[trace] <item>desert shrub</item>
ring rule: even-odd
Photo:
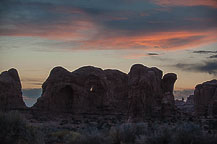
[[[183,123],[177,123],[172,125],[152,123],[152,124],[148,126],[147,124],[143,123],[127,123],[119,125],[120,126],[113,127],[108,131],[110,132],[102,131],[97,131],[96,129],[88,130],[85,132],[81,132],[81,135],[75,139],[74,140],[71,144],[216,144],[217,142],[217,137],[208,134],[203,132],[202,128],[198,125],[191,123],[181,122]]]
[[[169,125],[156,125],[158,124],[154,125],[150,128],[148,129],[148,133],[144,134],[146,135],[141,135],[138,137],[137,138],[135,143],[138,144],[169,144],[171,140],[172,131],[171,130],[168,126]]]
[[[165,125],[155,125],[152,130],[149,130],[149,134],[142,135],[138,137],[137,138],[135,143],[138,144],[216,144],[217,142],[217,137],[215,136],[213,136],[203,132],[202,128],[200,126],[193,123],[189,123],[183,122],[182,123],[178,123],[173,126]]]
[[[49,137],[48,141],[47,139],[48,143],[73,143],[80,137],[80,133],[72,131],[66,130],[60,130],[50,133],[48,137]]]
[[[42,144],[44,143],[42,134],[41,134],[39,130],[33,127],[27,125],[23,118],[22,117],[18,112],[11,112],[7,113],[0,113],[0,140],[2,144]]]
[[[201,136],[196,136],[195,141],[191,143],[194,144],[216,144],[217,142],[217,137],[215,136],[213,136],[205,134]]]
[[[95,130],[93,131],[88,131],[84,132],[83,130],[83,133],[77,137],[72,141],[71,140],[70,144],[111,144],[111,141],[107,134],[101,131]]]
[[[217,137],[213,135],[211,135],[203,131],[203,130],[199,125],[189,122],[181,122],[183,123],[178,123],[173,130],[173,139],[172,143],[181,144],[216,144],[217,142]]]
[[[71,132],[67,130],[59,130],[57,131],[53,131],[55,132],[48,133],[47,138],[49,139],[46,139],[46,142],[53,143],[57,143],[55,142],[61,143],[65,140],[66,140],[67,135]]]
[[[186,123],[187,122],[183,123],[178,123],[173,130],[173,143],[180,144],[191,144],[195,143],[198,138],[199,137],[203,137],[202,132],[202,130],[199,125],[194,124],[190,122]]]
[[[123,124],[119,126],[111,128],[110,132],[109,134],[113,144],[133,144],[138,136],[142,135],[147,134],[147,125],[146,125],[143,123],[136,123],[138,124],[132,123],[126,123],[124,124]]]
[[[72,143],[77,141],[77,139],[79,139],[81,135],[79,134],[81,133],[71,131],[66,135],[65,139],[67,143]]]
[[[99,130],[91,127],[78,132],[76,132],[65,130],[60,130],[51,134],[61,141],[55,140],[55,142],[70,144],[217,144],[217,137],[204,133],[200,126],[193,123],[187,123],[183,122],[181,123],[173,124],[173,125],[153,123],[150,125],[143,123],[127,123],[119,125],[120,126],[113,127],[109,130]]]

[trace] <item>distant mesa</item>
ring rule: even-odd
[[[17,109],[21,109],[26,108],[25,104],[22,98],[21,84],[20,79],[18,73],[16,69],[12,68],[11,70],[5,71],[0,74],[0,110],[6,110]]]

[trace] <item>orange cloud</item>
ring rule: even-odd
[[[192,31],[194,32],[182,30],[169,32],[155,32],[146,34],[134,35],[127,35],[119,34],[115,31],[111,30],[105,30],[101,27],[95,23],[90,20],[81,20],[75,21],[70,23],[66,25],[64,24],[56,25],[52,28],[46,29],[46,27],[42,29],[32,26],[25,28],[25,26],[20,26],[20,30],[24,30],[22,32],[18,32],[4,35],[17,36],[23,36],[40,37],[48,39],[56,40],[62,42],[58,46],[62,48],[63,47],[69,50],[124,50],[128,49],[153,50],[171,50],[188,49],[204,44],[215,42],[217,42],[217,35],[216,37],[217,30],[199,31]],[[67,46],[63,44],[69,42],[72,41],[80,45],[77,47],[70,46],[70,42]],[[142,57],[146,55],[136,56],[136,57]],[[132,56],[128,58],[134,58],[135,56]]]
[[[200,6],[200,5],[213,7],[217,8],[217,1],[215,0],[189,0],[185,1],[181,0],[154,0],[154,2],[160,5],[173,6]]]
[[[204,44],[215,42],[217,41],[216,33],[217,31],[199,32],[194,32],[178,31],[176,32],[162,32],[150,34],[151,35],[134,36],[114,37],[101,39],[85,41],[82,41],[83,45],[82,49],[89,49],[91,46],[91,49],[136,49],[157,50],[170,50],[187,49]]]

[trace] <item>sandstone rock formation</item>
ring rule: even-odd
[[[175,105],[173,92],[174,88],[175,81],[177,80],[177,75],[173,73],[168,73],[164,75],[162,81],[161,86],[163,90],[163,97],[161,102],[162,106],[161,114],[164,116],[170,116],[174,111],[174,105]]]
[[[0,74],[0,110],[4,110],[17,109],[24,108],[26,107],[22,98],[21,84],[19,76],[17,70],[12,68],[11,70],[5,71]]]
[[[129,101],[130,103],[129,108],[130,116],[133,118],[143,118],[147,116],[155,116],[166,115],[170,115],[172,110],[174,109],[174,104],[173,87],[177,77],[175,74],[169,73],[171,74],[167,74],[162,78],[163,74],[162,71],[156,68],[149,68],[140,64],[137,64],[132,66],[130,71],[128,75],[129,75],[128,85],[129,89],[129,96],[130,100]]]
[[[78,69],[73,72],[70,72],[61,67],[57,67],[52,70],[48,78],[44,83],[42,87],[43,91],[42,95],[32,109],[62,112],[78,113],[99,114],[121,114],[128,115],[133,118],[142,118],[148,115],[170,114],[174,107],[173,87],[176,80],[176,74],[166,74],[162,79],[162,71],[156,68],[149,68],[140,64],[132,65],[132,67],[128,75],[117,70],[102,70],[102,69],[90,66],[86,66]]]
[[[196,115],[203,116],[209,116],[207,115],[217,116],[217,80],[212,80],[203,83],[196,86],[194,93],[194,97],[195,111]]]
[[[90,66],[86,66],[78,69],[73,72],[69,72],[61,67],[57,67],[52,70],[48,78],[42,87],[43,91],[41,98],[38,99],[38,101],[33,108],[36,109],[42,109],[55,111],[77,113],[98,113],[102,114],[117,113],[122,113],[127,110],[127,91],[126,93],[127,85],[127,76],[128,75],[116,70],[102,70],[102,69]]]

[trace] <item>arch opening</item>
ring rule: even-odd
[[[72,107],[73,109],[74,96],[74,94],[73,90],[70,85],[67,85],[65,86],[59,90],[55,96],[54,97],[56,106],[54,107],[58,107],[60,111],[64,111],[71,112],[73,111]]]

